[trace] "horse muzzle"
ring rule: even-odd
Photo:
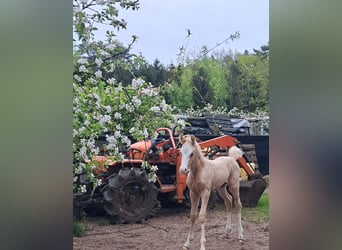
[[[189,173],[189,169],[185,168],[180,168],[180,173],[184,175],[187,175]]]

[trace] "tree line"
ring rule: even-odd
[[[269,108],[269,45],[267,44],[258,49],[253,49],[252,54],[247,51],[243,53],[222,52],[217,53],[194,60],[186,60],[186,63],[176,65],[172,64],[168,65],[164,65],[156,58],[153,63],[142,61],[138,61],[128,67],[124,64],[120,64],[111,72],[106,76],[109,78],[114,78],[125,86],[130,84],[134,77],[142,78],[146,81],[151,83],[154,87],[159,88],[167,103],[175,107],[181,112],[191,108],[202,108],[208,104],[212,105],[215,110],[223,107],[229,110],[235,107],[250,112],[254,112],[260,110],[268,112]]]

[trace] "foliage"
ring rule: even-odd
[[[161,65],[157,68],[152,65],[144,66],[136,72],[137,75],[153,81],[153,86],[161,86],[163,95],[170,105],[175,107],[182,112],[191,108],[195,109],[202,108],[207,104],[211,104],[215,108],[225,107],[228,109],[236,108],[250,112],[255,112],[260,109],[268,113],[269,107],[269,61],[266,52],[253,54],[233,54],[222,51],[214,54],[210,57],[204,56],[208,49],[204,47],[204,51],[199,52],[198,59],[191,61],[188,57],[185,64],[181,64],[176,67],[172,65],[168,67]],[[156,75],[160,75],[157,81]]]
[[[157,126],[169,126],[171,119],[171,109],[160,93],[160,88],[156,87],[142,79],[135,76],[133,70],[144,62],[142,58],[129,52],[136,38],[134,36],[130,45],[124,46],[119,42],[115,40],[115,30],[126,28],[126,22],[118,16],[119,8],[131,9],[136,10],[139,6],[138,1],[122,0],[118,1],[90,0],[73,0],[74,12],[74,41],[73,106],[73,149],[74,193],[89,193],[102,183],[93,173],[95,166],[92,158],[100,153],[108,155],[113,161],[122,159],[121,149],[130,145],[129,134],[136,140],[144,139],[150,136]],[[131,76],[129,83],[124,84],[113,77],[113,73],[116,68],[121,68],[127,70]],[[97,41],[94,34],[98,26],[108,23],[107,37],[105,41]],[[106,143],[102,149],[97,145],[96,141],[100,135],[106,135]],[[150,173],[151,180],[154,180],[154,174]],[[86,183],[93,183],[89,187]],[[153,172],[154,167],[150,168]]]
[[[87,224],[83,222],[78,221],[73,223],[73,236],[80,237],[84,236],[86,233],[88,229]]]
[[[238,55],[236,60],[231,64],[229,78],[228,78],[231,95],[229,102],[229,107],[236,107],[253,112],[258,108],[260,108],[268,110],[268,72],[265,68],[269,69],[260,58],[254,55]]]

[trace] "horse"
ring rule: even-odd
[[[213,160],[205,158],[198,143],[197,143],[195,135],[185,135],[181,134],[178,139],[182,145],[180,150],[181,158],[181,163],[180,170],[181,174],[187,175],[187,179],[186,184],[190,191],[191,208],[190,215],[190,227],[186,241],[183,246],[183,250],[189,249],[190,243],[193,238],[193,227],[196,220],[198,209],[198,204],[201,197],[201,205],[198,217],[201,224],[201,237],[200,242],[201,246],[200,250],[205,250],[205,230],[206,210],[211,191],[216,190],[223,199],[227,210],[227,221],[225,229],[227,237],[232,230],[231,225],[232,197],[227,190],[227,184],[234,198],[234,204],[237,211],[237,216],[238,238],[240,242],[243,240],[243,229],[241,221],[241,215],[242,205],[240,200],[239,189],[240,168],[236,160],[242,156],[242,152],[238,147],[234,146],[230,147],[228,152],[228,156],[220,157]]]

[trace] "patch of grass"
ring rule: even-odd
[[[81,237],[85,235],[88,229],[86,224],[82,222],[74,222],[73,225],[73,236],[77,237]]]
[[[99,219],[97,223],[98,223],[99,226],[103,226],[110,225],[110,222],[108,218],[102,218],[100,219]]]
[[[269,197],[268,193],[264,192],[260,198],[256,206],[252,208],[248,208],[244,207],[242,211],[242,217],[251,222],[258,223],[261,221],[265,221],[269,220]]]
[[[265,175],[263,178],[266,182],[268,188],[269,186],[269,175]]]

